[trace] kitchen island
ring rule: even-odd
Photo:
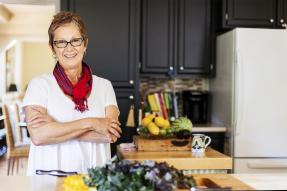
[[[246,185],[257,190],[287,190],[287,174],[215,174],[211,175],[205,175],[209,178],[218,184],[224,187],[226,186],[230,187],[234,190],[241,190],[246,187]],[[5,191],[9,190],[18,191],[61,191],[59,184],[59,180],[55,177],[49,176],[38,176],[34,177],[20,176],[10,176],[8,177],[4,176],[0,176],[0,191]],[[229,180],[239,180],[245,183],[241,185],[239,181],[236,185],[236,188],[231,185]],[[203,174],[199,176],[204,176]]]
[[[217,151],[209,147],[207,148],[205,153],[199,154],[195,154],[190,151],[164,151],[160,152],[142,151],[126,151],[118,147],[117,150],[117,154],[120,159],[137,160],[135,161],[153,160],[159,162],[166,162],[170,165],[174,166],[176,168],[181,170],[185,170],[186,174],[203,173],[207,174],[214,173],[227,173],[227,169],[228,170],[232,169],[232,158]]]

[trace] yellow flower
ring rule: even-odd
[[[89,187],[84,183],[83,179],[83,175],[73,175],[66,177],[64,180],[63,185],[64,191],[89,191]]]

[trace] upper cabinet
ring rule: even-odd
[[[213,46],[211,35],[212,34],[210,20],[211,9],[210,0],[180,0],[179,3],[178,24],[177,45],[177,56],[175,64],[177,74],[196,74],[209,75],[213,67],[211,52],[212,52]]]
[[[87,27],[89,39],[87,53],[85,57],[86,62],[92,67],[93,73],[100,76],[111,80],[114,87],[121,87],[134,88],[135,86],[139,60],[138,57],[139,21],[139,0],[91,0],[71,0],[67,1],[62,1],[61,8],[78,13],[83,19]]]
[[[246,27],[251,27],[274,28],[283,28],[283,27],[287,20],[287,0],[263,0],[265,1],[259,0],[223,0],[223,28]]]
[[[210,20],[211,7],[210,6],[210,0],[142,0],[142,26],[141,30],[142,34],[141,45],[141,74],[165,74],[174,76],[195,74],[193,75],[210,75],[212,67],[213,68],[211,56],[212,48]]]
[[[287,0],[278,0],[277,16],[277,21],[276,19],[277,26],[286,28],[287,26],[286,27],[287,23]]]

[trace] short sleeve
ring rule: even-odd
[[[105,107],[110,106],[108,105],[113,105],[117,107],[118,108],[116,97],[113,87],[110,81],[108,81],[106,91],[105,103]]]
[[[48,89],[48,83],[44,78],[38,77],[39,78],[35,78],[30,81],[27,89],[22,103],[22,107],[24,107],[30,105],[37,105],[47,108]]]

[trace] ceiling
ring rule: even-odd
[[[23,4],[14,4],[10,2],[15,2],[17,1],[9,0],[9,4],[3,4],[3,0],[2,0],[0,6],[1,11],[1,7],[12,15],[10,18],[4,17],[5,11],[1,14],[0,10],[0,35],[6,35],[21,34],[30,33],[33,31],[37,31],[41,33],[47,33],[47,27],[50,23],[52,18],[56,11],[56,5],[51,3],[51,0],[39,1],[43,4],[27,4],[29,3]],[[31,3],[35,2],[37,1],[28,1]],[[21,1],[22,3],[27,1]]]

